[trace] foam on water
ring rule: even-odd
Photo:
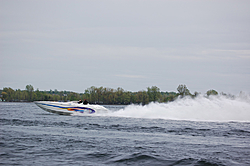
[[[187,98],[178,99],[173,102],[165,103],[151,103],[147,105],[141,106],[143,105],[130,105],[124,108],[117,111],[109,112],[107,116],[130,117],[136,118],[163,119],[183,120],[206,121],[231,121],[250,122],[250,99],[249,95],[241,94],[233,99],[223,96],[212,96],[208,97],[200,96],[194,99],[186,97]]]

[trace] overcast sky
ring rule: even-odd
[[[78,92],[82,92],[91,86],[115,88],[121,87],[125,90],[130,91],[146,90],[147,87],[156,86],[162,91],[175,91],[179,84],[185,84],[192,93],[196,91],[203,93],[213,88],[219,92],[236,94],[242,91],[250,93],[250,0],[104,0],[0,0],[0,90],[4,87],[10,87],[14,89],[25,89],[25,85],[32,84],[35,89],[44,90],[66,90]]]

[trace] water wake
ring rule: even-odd
[[[108,115],[110,116],[127,117],[139,118],[160,119],[186,120],[201,121],[231,121],[250,122],[250,99],[249,95],[242,94],[234,98],[230,98],[223,96],[212,96],[208,97],[200,96],[194,99],[186,97],[187,98],[178,99],[173,102],[165,103],[151,103],[147,105],[141,106],[143,105],[130,105],[124,108],[117,111],[110,112]]]

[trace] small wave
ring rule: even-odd
[[[160,165],[164,163],[164,165],[166,164],[163,160],[155,156],[151,155],[143,154],[139,153],[135,153],[131,155],[119,155],[115,157],[111,158],[113,159],[108,160],[106,164],[116,164],[133,165]]]
[[[173,166],[176,165],[188,165],[203,166],[222,166],[226,165],[222,163],[223,162],[210,160],[204,159],[200,159],[186,158],[188,159],[183,159],[179,160],[172,164]]]
[[[111,158],[113,159],[108,160],[106,164],[110,164],[129,165],[146,165],[144,166],[153,165],[158,165],[156,166],[165,165],[173,166],[184,165],[188,165],[205,166],[203,165],[210,166],[222,166],[226,165],[217,160],[196,159],[190,158],[186,158],[177,160],[171,159],[167,159],[164,157],[159,156],[150,154],[134,153],[136,154],[128,155],[121,155]]]
[[[49,126],[53,126],[72,127],[72,124],[65,122],[53,122],[34,120],[29,120],[13,119],[0,119],[0,123],[3,125],[21,126],[43,126],[47,127]]]

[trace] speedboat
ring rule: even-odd
[[[35,104],[46,111],[65,115],[69,115],[77,112],[78,113],[90,114],[99,113],[104,113],[108,111],[105,107],[98,105],[87,104],[85,105],[81,103],[79,105],[77,101],[64,102],[60,102],[42,101],[36,101]]]

